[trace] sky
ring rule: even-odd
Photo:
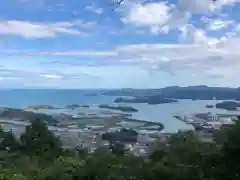
[[[218,0],[214,3],[210,0],[126,0],[116,10],[111,4],[112,0],[9,0],[1,2],[0,8],[0,88],[62,88],[66,89],[77,88],[158,88],[175,85],[184,86],[199,85],[240,87],[240,82],[239,76],[240,66],[240,0]]]

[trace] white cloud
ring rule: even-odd
[[[186,12],[187,10],[187,12],[196,13],[207,13],[211,12],[215,9],[216,5],[212,0],[179,0],[179,4],[178,5],[181,10]]]
[[[85,9],[99,15],[102,14],[104,13],[102,12],[104,12],[102,8],[98,8],[93,6],[94,5],[88,5],[90,6],[86,6]]]
[[[216,30],[220,30],[227,27],[232,24],[235,23],[231,20],[226,21],[228,20],[226,20],[217,19],[213,20],[209,20],[208,25],[208,29],[213,31]]]
[[[99,60],[93,62],[94,66],[89,62],[76,59],[69,61],[63,61],[63,64],[57,60],[60,63],[51,63],[41,64],[36,64],[36,61],[29,61],[33,58],[27,57],[22,58],[22,61],[9,61],[1,62],[0,77],[3,78],[2,82],[11,81],[18,82],[20,87],[24,81],[30,85],[35,83],[45,87],[49,84],[55,84],[54,86],[58,87],[70,82],[79,87],[79,82],[89,80],[89,82],[97,82],[100,75],[102,84],[97,85],[103,87],[107,84],[112,87],[116,86],[116,78],[122,87],[127,87],[132,80],[138,87],[143,85],[140,82],[136,83],[137,75],[147,79],[145,72],[152,72],[163,75],[168,74],[177,79],[181,74],[185,74],[184,78],[200,78],[207,80],[212,79],[212,82],[226,82],[227,85],[237,85],[232,80],[238,78],[238,74],[240,67],[240,54],[239,50],[240,40],[240,36],[236,33],[231,36],[223,40],[207,36],[203,30],[194,28],[192,30],[194,42],[190,44],[128,44],[115,47],[105,52],[101,51],[60,52],[53,53],[43,52],[38,52],[32,53],[32,56],[48,55],[51,56],[88,57],[94,57]],[[216,40],[214,45],[207,44],[212,39]],[[128,69],[128,74],[124,74],[124,79],[122,73],[124,69]],[[179,79],[178,83],[182,83],[185,79]],[[92,87],[89,83],[87,87]],[[147,82],[141,82],[146,85]],[[27,63],[29,67],[25,67]],[[32,80],[28,80],[30,76]],[[69,64],[70,66],[65,66]],[[204,83],[205,81],[200,81]]]
[[[210,0],[179,0],[177,4],[170,4],[166,1],[152,2],[141,2],[137,3],[133,2],[128,2],[123,4],[123,8],[119,12],[122,16],[121,20],[126,24],[130,24],[135,26],[139,28],[148,28],[152,34],[168,33],[169,30],[176,29],[180,29],[187,24],[189,24],[189,20],[190,20],[193,14],[209,15],[214,13],[220,16],[222,7],[226,5],[231,5],[235,3],[240,2],[239,0],[229,0],[231,1],[223,0],[219,0],[215,3]],[[217,20],[209,22],[209,28],[212,28],[212,30],[219,30],[222,28],[226,27],[232,23],[231,21],[224,21],[220,19],[215,19]]]
[[[164,27],[171,17],[171,11],[174,9],[165,2],[161,2],[155,3],[157,2],[152,2],[144,4],[140,3],[134,3],[136,2],[132,3],[128,3],[124,5],[125,8],[121,11],[119,12],[123,14],[123,16],[121,20],[126,24],[130,24],[134,25],[138,27],[149,28],[152,33],[154,34],[158,34],[159,32],[163,32],[169,29],[167,28],[169,27]]]
[[[41,74],[40,76],[45,78],[48,79],[62,79],[63,77],[59,75],[53,74]]]
[[[132,23],[138,26],[145,26],[152,25],[150,26],[159,25],[163,25],[170,17],[169,18],[169,13],[171,9],[169,6],[167,6],[166,2],[161,2],[163,3],[153,3],[143,4],[137,3],[133,5],[128,14],[127,17],[123,18],[123,22],[128,23]]]
[[[219,43],[219,42],[224,40],[224,37],[219,38],[211,37],[208,36],[206,31],[204,29],[200,29],[196,28],[192,25],[190,24],[188,24],[180,28],[181,33],[180,37],[185,40],[189,41],[190,43],[201,44],[209,46],[209,47],[214,46]]]
[[[61,21],[63,22],[40,23],[36,22],[22,21],[13,20],[9,20],[7,21],[0,21],[0,34],[19,36],[26,38],[43,38],[54,37],[60,34],[77,35],[81,35],[85,33],[81,31],[80,32],[79,28],[89,28],[95,25],[94,24],[93,22],[85,22],[80,20],[69,22]]]
[[[28,52],[23,54],[26,56],[51,56],[74,57],[110,57],[117,56],[116,52],[110,51],[73,51],[69,52],[65,51],[67,52]]]
[[[95,61],[95,66],[101,66],[109,64],[116,65],[134,66],[151,69],[152,68],[156,70],[172,73],[176,73],[180,71],[191,70],[196,72],[194,74],[200,73],[200,75],[204,74],[211,74],[212,77],[214,71],[215,75],[218,69],[219,73],[224,72],[224,76],[230,72],[226,69],[236,69],[237,70],[232,72],[237,75],[239,71],[235,68],[240,68],[240,53],[238,47],[240,44],[240,39],[237,35],[227,38],[218,38],[209,37],[200,29],[192,29],[192,34],[193,44],[132,44],[119,46],[106,52],[99,51],[83,52],[85,51],[73,52],[57,52],[53,53],[45,52],[38,52],[32,53],[32,56],[58,56],[81,57],[99,57],[99,63]],[[76,62],[74,66],[87,66],[91,65],[87,61],[83,62]],[[51,75],[51,73],[40,73],[43,74]],[[216,70],[212,71],[213,66]],[[55,78],[55,76],[48,76],[50,77]],[[66,61],[65,65],[69,63]],[[67,69],[63,70],[66,72]]]

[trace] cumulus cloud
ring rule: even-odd
[[[67,22],[63,21],[59,22],[43,23],[26,21],[8,20],[6,21],[0,21],[0,34],[10,35],[15,36],[20,36],[26,38],[43,38],[54,37],[60,34],[77,35],[83,35],[84,33],[85,32],[79,30],[79,28],[89,28],[95,25],[95,23],[82,21],[80,20]]]
[[[221,15],[221,9],[226,5],[231,5],[240,2],[239,0],[219,0],[215,3],[210,0],[179,0],[177,4],[170,4],[166,1],[160,1],[154,2],[150,1],[144,2],[140,2],[136,3],[136,2],[127,1],[127,3],[124,3],[123,8],[119,11],[122,16],[122,22],[126,24],[135,26],[141,28],[146,28],[150,30],[154,34],[167,33],[171,30],[176,29],[180,29],[187,24],[188,24],[193,14],[209,15],[214,13],[220,15]],[[231,25],[232,21],[223,21],[220,19],[213,21],[209,22],[209,27],[213,30],[218,30],[227,26],[227,25]]]
[[[81,78],[88,79],[92,84],[92,79],[101,77],[101,80],[106,81],[110,84],[118,83],[124,85],[126,80],[130,81],[133,76],[136,83],[136,79],[142,80],[146,77],[144,72],[156,72],[178,77],[179,74],[185,73],[185,77],[197,78],[202,77],[218,79],[219,78],[227,79],[229,81],[238,77],[238,69],[240,69],[240,54],[239,50],[240,40],[240,28],[236,19],[231,21],[231,16],[223,16],[221,10],[226,6],[230,6],[240,1],[236,0],[219,0],[213,4],[211,0],[179,0],[176,4],[172,4],[162,1],[140,1],[134,2],[126,2],[121,6],[117,10],[121,17],[123,24],[135,30],[137,34],[143,34],[147,36],[147,31],[151,34],[157,35],[170,32],[179,33],[181,39],[174,40],[167,44],[155,39],[150,39],[139,44],[132,44],[131,38],[121,41],[121,45],[114,45],[115,41],[111,39],[111,48],[105,48],[110,44],[98,44],[99,50],[92,45],[92,49],[84,50],[80,47],[78,51],[74,45],[74,50],[58,51],[50,50],[22,51],[18,50],[6,51],[6,55],[16,55],[14,56],[35,59],[49,59],[49,61],[32,66],[24,61],[29,67],[24,69],[20,64],[18,60],[17,65],[9,64],[1,64],[5,66],[0,71],[1,83],[6,81],[6,80],[31,83],[46,84],[50,86],[58,86],[70,82],[78,85]],[[44,38],[55,37],[61,34],[74,36],[81,35],[96,25],[94,22],[88,22],[80,20],[51,22],[48,23],[12,20],[0,21],[0,34],[19,36],[26,38]],[[91,6],[87,6],[85,10],[98,14],[103,14],[102,9]],[[113,30],[120,31],[119,28],[113,28]],[[104,42],[106,37],[103,34]],[[33,81],[28,78],[32,77]],[[129,69],[127,73],[125,69]],[[147,79],[144,83],[148,83]]]
[[[219,37],[221,38],[211,37],[207,36],[202,29],[197,29],[191,26],[186,28],[189,34],[187,36],[192,38],[192,43],[188,44],[131,44],[118,46],[105,52],[101,51],[90,51],[86,52],[82,51],[70,52],[57,52],[53,53],[45,52],[39,52],[31,53],[32,56],[47,56],[90,57],[98,58],[100,60],[92,62],[84,61],[69,62],[65,61],[57,64],[67,65],[67,64],[78,67],[99,66],[116,65],[133,66],[166,72],[173,74],[181,71],[194,70],[196,74],[209,74],[212,78],[214,75],[219,76],[219,74],[233,76],[233,74],[237,75],[237,67],[240,68],[240,53],[238,47],[240,43],[240,37],[237,29],[235,34],[227,38]],[[62,75],[55,76],[50,73],[45,73],[45,78],[56,78]],[[229,69],[235,69],[236,71],[229,71]],[[26,56],[24,52],[23,56]]]

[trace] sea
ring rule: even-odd
[[[107,96],[101,94],[102,90],[59,90],[39,89],[23,90],[15,89],[13,90],[0,90],[0,107],[21,108],[25,108],[32,105],[51,105],[57,107],[63,107],[67,105],[76,104],[95,106],[101,104],[114,104],[115,96]],[[121,103],[121,105],[130,106],[138,109],[138,112],[132,113],[132,118],[136,119],[149,121],[156,122],[161,122],[165,127],[163,131],[165,133],[174,133],[180,130],[184,130],[193,129],[193,127],[173,117],[173,114],[190,115],[196,113],[205,113],[209,112],[213,113],[232,114],[236,114],[240,112],[231,112],[214,108],[210,109],[205,107],[207,104],[214,105],[221,101],[213,100],[179,100],[178,103],[163,104],[155,105],[150,105],[143,103],[126,103],[128,104]],[[96,93],[96,96],[87,96],[87,94]]]

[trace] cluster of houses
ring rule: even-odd
[[[228,114],[217,114],[207,113],[206,115],[205,113],[203,117],[192,116],[184,116],[184,121],[189,124],[191,124],[195,127],[208,130],[219,130],[223,127],[225,126],[229,126],[234,125],[238,117],[237,115],[233,114],[234,115]]]
[[[65,148],[71,148],[75,147],[87,149],[90,153],[100,148],[104,148],[109,150],[110,145],[109,141],[103,140],[102,137],[102,133],[106,132],[102,132],[91,129],[86,130],[85,128],[85,130],[73,131],[69,130],[63,131],[55,131],[55,133],[61,140],[62,141]],[[149,154],[151,150],[151,144],[157,139],[160,139],[164,141],[164,138],[159,138],[160,136],[157,132],[154,136],[154,134],[149,135],[149,134],[138,132],[137,142],[133,143],[124,143],[125,149],[130,152],[137,156],[143,156]],[[162,134],[161,137],[163,137]]]

